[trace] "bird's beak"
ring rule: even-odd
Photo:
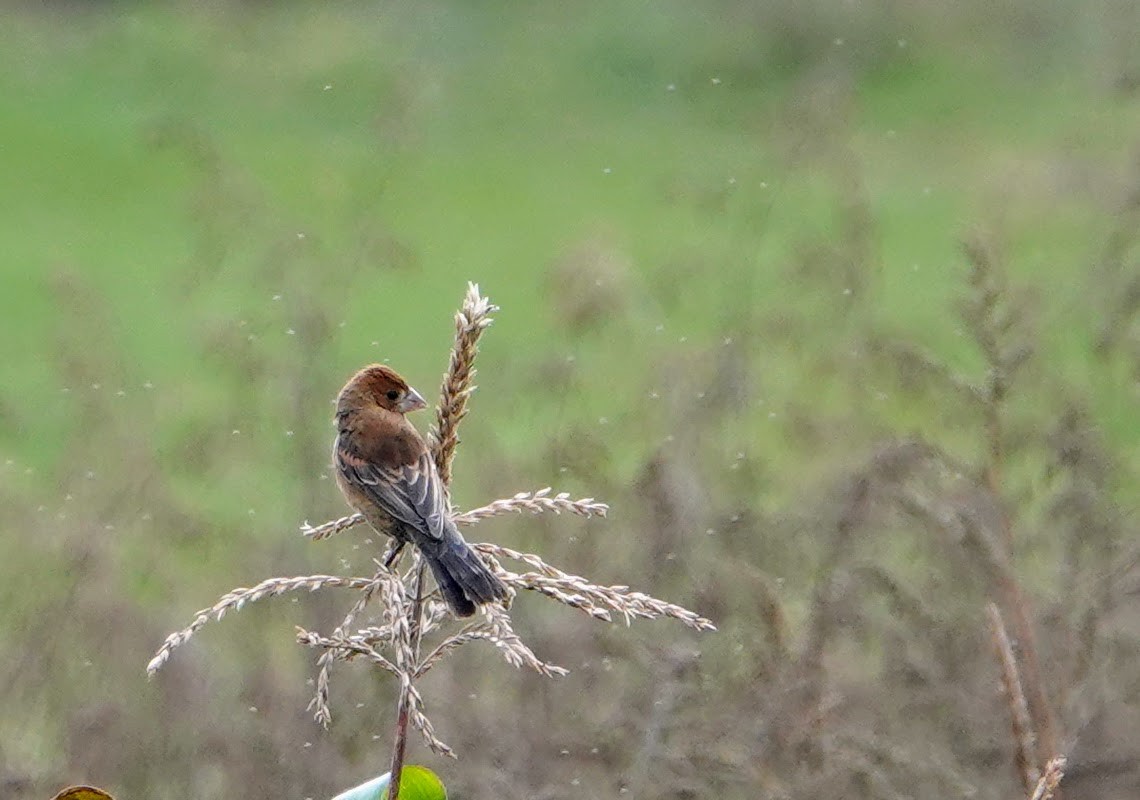
[[[407,413],[422,409],[427,407],[427,403],[417,391],[409,387],[408,391],[401,401],[397,405],[398,410],[402,413]]]

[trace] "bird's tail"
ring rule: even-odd
[[[506,597],[506,587],[461,537],[457,536],[448,541],[438,553],[428,556],[428,561],[445,602],[458,617],[469,617],[475,613],[476,605],[492,602]]]

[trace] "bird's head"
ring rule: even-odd
[[[356,410],[376,406],[391,411],[403,414],[425,408],[427,404],[420,394],[408,384],[397,372],[385,365],[374,364],[359,370],[348,382],[338,395],[337,408],[338,415],[346,411]]]

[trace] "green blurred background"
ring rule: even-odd
[[[1134,797],[1140,789],[1140,586],[1134,564],[1140,463],[1140,8],[1125,0],[963,2],[397,2],[380,3],[5,3],[0,35],[0,798],[46,798],[69,781],[101,784],[123,798],[324,798],[387,769],[394,685],[357,664],[333,672],[333,729],[322,733],[307,713],[315,655],[294,645],[294,625],[331,629],[350,601],[329,594],[267,601],[202,632],[151,682],[143,668],[161,639],[226,590],[273,575],[368,574],[375,551],[358,532],[315,545],[296,528],[345,513],[327,473],[331,398],[357,366],[386,359],[429,396],[445,368],[454,312],[470,279],[502,307],[480,355],[479,387],[456,464],[455,500],[463,508],[545,485],[611,502],[611,519],[509,518],[481,524],[471,535],[531,551],[600,582],[630,584],[712,616],[721,631],[699,637],[671,621],[607,627],[530,596],[516,604],[516,627],[540,655],[573,670],[560,682],[512,671],[490,647],[468,647],[424,684],[429,715],[462,760],[448,764],[413,746],[458,797],[1013,797],[1021,790],[983,608],[1000,591],[956,519],[1001,535],[1036,629],[1043,681],[1071,767],[1068,797]]]

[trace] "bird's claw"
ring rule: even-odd
[[[393,540],[389,545],[385,554],[382,560],[382,564],[387,570],[391,571],[394,565],[400,556],[406,543],[398,540]]]

